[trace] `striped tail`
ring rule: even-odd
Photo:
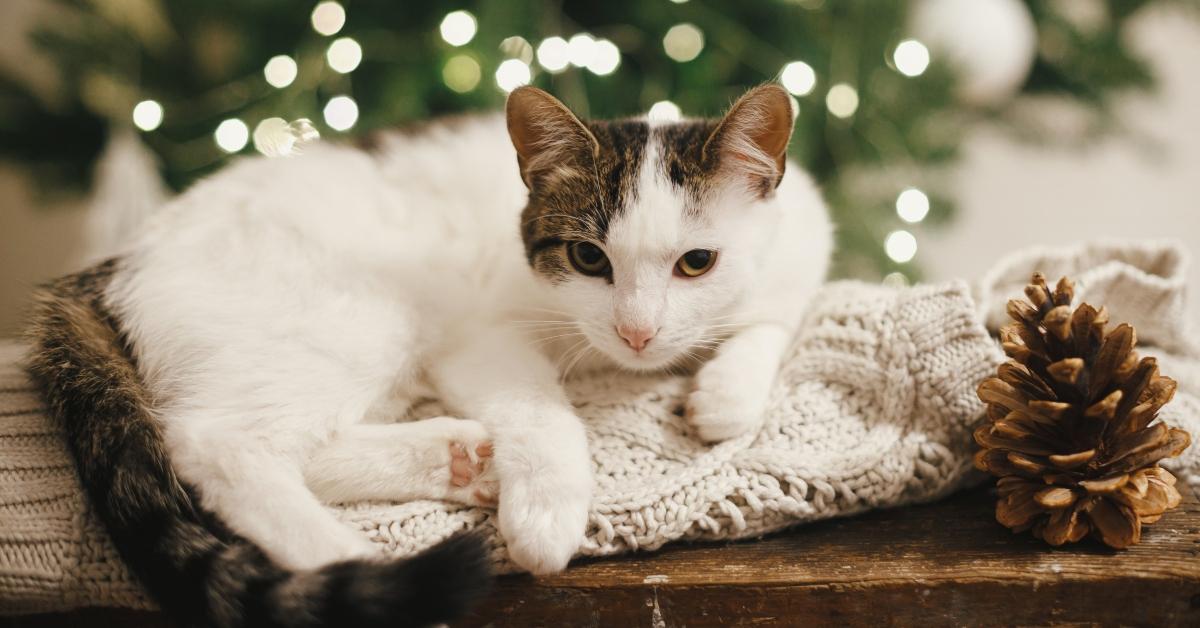
[[[290,572],[273,563],[258,547],[224,528],[210,513],[202,511],[172,470],[148,393],[138,376],[126,342],[101,298],[120,262],[111,260],[56,281],[37,292],[29,338],[32,345],[26,366],[44,395],[51,416],[63,426],[80,478],[94,508],[123,559],[163,610],[181,624],[222,627],[421,626],[451,621],[460,616],[488,590],[492,576],[482,540],[469,535],[452,538],[411,559],[388,561],[349,561],[306,572]]]

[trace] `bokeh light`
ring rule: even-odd
[[[439,28],[442,39],[453,46],[461,46],[470,42],[476,34],[477,28],[477,21],[472,14],[464,10],[457,10],[446,15],[441,22]]]
[[[586,65],[587,69],[598,75],[604,76],[610,74],[616,70],[620,63],[621,57],[619,49],[610,40],[602,39],[595,42],[592,57]]]
[[[322,35],[330,36],[340,31],[345,24],[346,16],[345,9],[336,1],[326,1],[316,5],[311,14],[311,23],[315,31]]]
[[[670,28],[664,37],[663,44],[666,54],[672,59],[678,62],[686,62],[695,59],[700,53],[704,46],[704,37],[702,31],[694,25],[689,23],[681,23]]]
[[[896,48],[893,55],[893,60],[898,71],[907,76],[912,77],[921,75],[927,68],[930,62],[930,55],[926,46],[915,39],[910,39],[901,42]]]
[[[244,122],[236,118],[225,119],[220,123],[214,133],[214,139],[219,148],[229,153],[234,153],[243,149],[249,141],[249,129]]]
[[[338,95],[329,100],[323,110],[323,116],[326,123],[330,128],[339,131],[345,131],[353,127],[359,117],[359,109],[357,103],[347,95]]]
[[[452,90],[459,93],[465,93],[474,90],[478,85],[482,76],[482,71],[478,62],[470,56],[460,54],[450,58],[443,68],[443,79],[446,85]]]
[[[841,118],[847,118],[853,115],[857,109],[859,104],[859,99],[857,91],[849,85],[844,83],[840,83],[831,87],[826,96],[826,105],[829,111],[835,116]]]
[[[269,59],[264,68],[264,77],[269,84],[277,88],[284,88],[291,84],[297,76],[298,72],[298,67],[296,62],[290,56],[284,55],[278,55]]]
[[[812,67],[803,61],[795,61],[785,65],[780,75],[780,83],[791,93],[798,96],[808,95],[816,86],[816,74]]]
[[[885,252],[889,258],[898,263],[905,263],[910,261],[915,257],[917,250],[917,241],[914,235],[907,231],[903,230],[898,230],[889,234],[885,241]]]
[[[920,190],[915,188],[907,188],[898,195],[895,206],[899,217],[906,222],[911,223],[921,222],[927,216],[930,209],[930,202],[928,196]]]
[[[132,111],[132,119],[135,126],[143,131],[152,131],[158,128],[162,123],[164,116],[164,111],[162,105],[156,101],[147,99],[136,104]]]
[[[562,72],[570,63],[570,47],[567,41],[561,37],[553,36],[542,41],[536,52],[538,62],[543,68],[552,73]]]
[[[496,71],[495,76],[497,84],[503,91],[510,92],[520,86],[528,84],[531,79],[531,71],[529,66],[525,63],[518,59],[508,59],[500,64]]]
[[[662,121],[667,122],[680,120],[682,116],[680,108],[674,103],[667,100],[655,102],[648,111],[648,119],[652,121]]]
[[[362,60],[363,52],[359,43],[350,37],[343,37],[333,41],[329,47],[326,54],[327,61],[330,67],[337,72],[344,74],[355,70]]]

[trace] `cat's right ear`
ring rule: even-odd
[[[529,86],[522,86],[513,91],[507,99],[506,114],[508,132],[516,150],[522,178],[527,187],[531,187],[537,174],[563,167],[581,166],[595,158],[598,148],[596,139],[582,122],[563,104],[545,91]]]

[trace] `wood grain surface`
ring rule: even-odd
[[[709,626],[964,626],[1003,625],[1200,626],[1200,504],[1189,490],[1181,507],[1144,531],[1141,544],[1121,553],[1091,541],[1058,550],[1026,535],[1014,535],[992,520],[993,496],[988,489],[976,489],[936,504],[898,509],[809,525],[758,541],[669,547],[653,554],[576,563],[563,574],[537,579],[527,576],[502,577],[490,599],[462,626],[699,628]],[[47,628],[97,626],[164,627],[168,624],[155,614],[89,608],[81,613],[0,619],[0,628]]]

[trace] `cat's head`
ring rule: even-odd
[[[754,88],[735,103],[722,119],[657,123],[642,119],[584,122],[548,93],[532,87],[517,88],[508,98],[507,123],[530,198],[521,218],[521,231],[529,264],[557,296],[557,309],[570,314],[591,345],[625,368],[644,370],[663,368],[685,358],[691,349],[710,341],[756,276],[755,258],[774,227],[777,209],[771,201],[784,173],[787,145],[794,125],[791,98],[777,85]]]

